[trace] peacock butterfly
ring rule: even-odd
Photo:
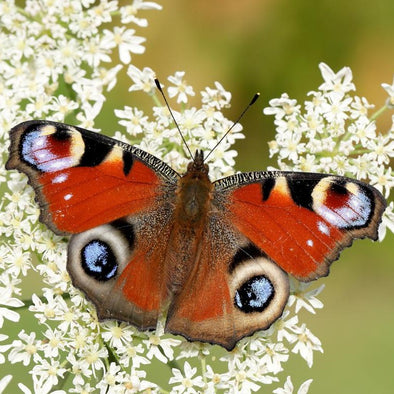
[[[156,157],[136,147],[81,128],[44,120],[23,122],[11,130],[10,156],[5,168],[19,170],[28,176],[41,210],[40,220],[57,234],[70,235],[67,266],[74,285],[82,290],[95,305],[99,319],[115,319],[128,322],[141,329],[154,329],[162,309],[167,307],[166,331],[186,338],[221,345],[230,351],[241,338],[268,327],[280,317],[289,297],[289,274],[306,283],[328,274],[330,265],[354,239],[367,237],[376,240],[378,228],[386,203],[380,192],[368,184],[349,178],[325,174],[294,172],[258,172],[238,173],[211,183],[202,151],[198,150],[182,176]]]

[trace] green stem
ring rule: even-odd
[[[205,387],[209,383],[207,382],[206,373],[207,372],[206,367],[206,360],[205,356],[201,356],[201,365],[202,375]]]
[[[153,94],[152,97],[154,102],[156,106],[160,107],[164,106],[163,105],[160,101],[157,95],[155,94]]]
[[[370,118],[370,120],[371,122],[376,120],[386,109],[388,109],[387,105],[385,105],[382,107],[373,114],[372,115]]]
[[[174,368],[179,370],[182,371],[181,367],[180,366],[177,362],[178,361],[172,360],[168,360],[167,364],[166,364],[170,369]],[[159,349],[164,356],[166,357],[162,348],[161,347],[160,345],[159,348]]]

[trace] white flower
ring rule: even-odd
[[[292,377],[288,376],[285,383],[284,387],[276,389],[272,392],[275,394],[293,394],[294,392],[294,387],[292,383],[291,378]],[[309,390],[310,384],[311,384],[313,380],[309,379],[302,384],[297,392],[297,394],[307,394]]]
[[[259,356],[259,363],[266,365],[267,370],[274,374],[276,374],[283,370],[282,363],[286,362],[289,359],[288,350],[282,343],[266,343],[264,347],[256,353],[256,356]]]
[[[393,78],[393,83],[390,85],[386,83],[382,83],[381,86],[385,89],[389,96],[387,100],[387,106],[391,108],[394,108],[394,80]]]
[[[307,283],[295,281],[292,281],[292,284],[297,287],[293,291],[289,298],[288,306],[292,306],[295,302],[295,310],[297,314],[303,308],[309,312],[315,314],[315,309],[319,309],[323,308],[323,303],[315,297],[321,293],[325,286],[324,284],[323,284],[316,288],[309,291],[305,291],[311,286],[311,283]]]
[[[65,350],[66,343],[64,339],[64,332],[60,330],[55,330],[48,328],[43,334],[46,339],[43,340],[41,348],[46,358],[58,358],[59,352]]]
[[[297,335],[296,343],[292,350],[293,353],[300,353],[301,357],[305,359],[310,368],[313,364],[313,351],[319,351],[323,353],[323,349],[322,349],[320,340],[315,336],[311,332],[309,329],[307,329],[305,324],[302,324],[301,327],[294,327],[293,331]]]
[[[90,369],[90,365],[85,360],[78,357],[78,359],[74,353],[69,353],[66,358],[70,365],[70,371],[73,377],[72,383],[76,386],[84,384],[86,378],[90,379],[93,374],[92,370]]]
[[[173,76],[168,77],[168,79],[171,83],[176,85],[168,87],[168,94],[170,98],[177,96],[177,103],[187,103],[188,101],[187,96],[194,96],[195,94],[193,88],[185,82],[184,78],[185,72],[181,71],[177,71]]]
[[[124,25],[123,27],[115,27],[113,32],[108,30],[104,30],[105,35],[103,41],[104,45],[110,48],[114,46],[118,46],[120,60],[125,64],[129,64],[131,61],[131,57],[130,53],[139,54],[144,53],[145,49],[141,44],[145,42],[145,38],[141,37],[135,35],[135,30],[131,29],[127,29]]]
[[[4,364],[5,362],[5,356],[2,354],[4,353],[10,349],[12,345],[11,344],[7,344],[5,345],[0,345],[0,364]],[[0,342],[3,341],[7,340],[9,337],[6,335],[0,334]]]
[[[111,347],[120,348],[127,344],[131,343],[134,330],[127,324],[123,322],[119,323],[114,321],[103,322],[102,327],[103,330],[101,334],[103,339],[110,344]]]
[[[205,91],[201,92],[202,99],[202,103],[207,105],[207,106],[216,108],[217,110],[221,110],[222,108],[226,108],[230,106],[231,97],[231,93],[225,90],[219,82],[215,81],[215,89],[210,88],[206,87]]]
[[[355,87],[352,81],[352,72],[349,67],[345,67],[336,73],[325,63],[318,64],[325,82],[319,86],[319,90],[326,91],[330,91],[335,92],[341,94],[349,92],[351,90],[355,90]]]
[[[394,157],[394,140],[393,136],[389,135],[384,136],[380,135],[379,136],[370,138],[365,142],[365,146],[371,151],[369,155],[371,160],[376,161],[379,165],[383,164],[387,164],[390,162],[390,158]]]
[[[104,375],[97,386],[98,389],[100,389],[100,392],[104,393],[111,392],[111,387],[114,388],[120,381],[121,376],[119,373],[121,369],[121,367],[115,363],[113,361],[109,366]]]
[[[128,106],[124,106],[124,110],[115,110],[115,115],[120,119],[119,124],[127,128],[126,129],[127,133],[134,137],[139,134],[143,133],[144,129],[147,125],[148,116],[144,116],[143,110],[142,112],[136,108],[132,108]]]
[[[111,61],[111,57],[109,56],[110,50],[114,46],[107,40],[106,42],[101,40],[98,36],[92,36],[87,43],[88,45],[88,51],[86,52],[84,57],[90,67],[97,68],[101,62],[106,62],[106,63]]]
[[[146,349],[140,344],[134,345],[130,343],[125,346],[122,346],[118,351],[119,357],[119,362],[127,368],[130,364],[135,368],[140,368],[141,365],[148,364],[151,362],[145,357],[143,355]]]
[[[96,371],[104,371],[105,369],[104,359],[108,358],[108,352],[106,348],[102,347],[97,343],[93,343],[95,344],[85,346],[81,351],[81,362],[82,360],[81,369],[88,368],[92,371],[94,377],[96,375]]]
[[[157,333],[149,333],[149,340],[143,340],[148,350],[145,356],[149,359],[152,359],[154,357],[161,361],[161,362],[165,363],[169,360],[173,359],[174,355],[174,348],[182,342],[177,339],[160,337]]]
[[[22,301],[16,298],[12,297],[13,289],[9,286],[4,286],[4,287],[0,285],[0,328],[2,327],[5,319],[15,322],[18,322],[20,317],[19,313],[7,308],[9,307],[14,308],[21,307],[24,305]]]
[[[272,381],[268,374],[262,376],[257,379],[256,375],[258,372],[256,363],[251,363],[247,360],[245,361],[241,361],[236,357],[233,364],[229,365],[230,374],[231,374],[229,382],[229,393],[250,393],[255,392],[260,389],[260,385],[255,382],[255,380],[259,380],[266,383],[271,383]]]
[[[129,65],[127,73],[129,77],[133,80],[134,84],[130,86],[129,91],[141,90],[149,94],[154,94],[157,88],[154,81],[155,75],[152,69],[148,67],[144,67],[144,69],[140,70],[133,65]]]
[[[40,362],[34,366],[32,370],[32,374],[36,377],[38,382],[42,385],[42,389],[45,391],[51,388],[58,383],[59,377],[62,378],[67,369],[61,367],[59,361],[52,359],[39,359]]]
[[[379,228],[379,240],[382,241],[385,237],[387,229],[394,233],[394,202],[390,202],[384,213],[382,220],[382,222]]]
[[[99,79],[104,86],[106,86],[106,91],[111,91],[115,86],[117,82],[117,73],[124,67],[121,65],[117,65],[110,69],[109,69],[102,67],[98,68],[94,70],[93,71],[92,77],[95,79]]]
[[[22,362],[24,366],[28,366],[31,361],[31,359],[36,353],[41,344],[41,341],[36,341],[36,332],[31,332],[28,336],[23,329],[17,336],[21,339],[12,341],[12,347],[8,357],[12,364],[13,363]]]
[[[267,115],[274,115],[277,120],[282,118],[286,116],[294,115],[299,113],[300,105],[297,105],[297,100],[289,98],[288,94],[283,93],[279,99],[272,99],[269,101],[270,107],[264,108],[263,112]]]
[[[192,368],[187,361],[184,364],[183,374],[179,369],[173,368],[172,369],[173,376],[169,379],[169,384],[175,385],[171,388],[174,392],[185,393],[194,393],[198,394],[199,390],[193,387],[202,387],[204,383],[201,376],[192,377],[197,373],[197,368]]]
[[[209,365],[207,365],[207,369],[205,375],[204,375],[208,382],[206,389],[204,386],[205,393],[209,393],[216,394],[217,390],[224,389],[228,388],[228,382],[230,377],[229,373],[222,373],[220,374],[214,371],[212,367]]]
[[[385,198],[388,198],[392,189],[394,186],[394,174],[391,168],[386,168],[382,165],[377,166],[376,172],[372,174],[369,174],[370,180],[372,185],[378,189],[383,194]]]
[[[0,394],[3,393],[9,383],[12,379],[13,376],[9,374],[4,376],[0,379]]]
[[[147,19],[143,18],[139,18],[136,16],[139,10],[146,10],[153,9],[160,10],[163,8],[158,4],[153,2],[141,0],[133,0],[132,4],[121,7],[119,10],[121,17],[121,22],[125,24],[130,23],[134,23],[142,27],[146,27],[148,24]]]

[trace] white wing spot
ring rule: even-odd
[[[62,183],[66,181],[68,177],[68,175],[66,174],[60,174],[53,178],[52,183],[56,184],[57,183]]]
[[[330,235],[330,231],[327,225],[323,222],[318,222],[318,230],[322,233],[328,236]]]
[[[311,247],[313,247],[314,244],[312,240],[310,239],[308,240],[307,240],[306,244]]]
[[[70,193],[68,195],[67,193],[64,197],[64,200],[68,201],[69,200],[74,196]]]

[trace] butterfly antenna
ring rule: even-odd
[[[222,137],[210,151],[205,158],[204,161],[208,160],[207,159],[211,154],[217,147],[225,138],[231,131],[235,126],[241,119],[250,107],[256,102],[260,95],[260,93],[256,93],[253,97],[252,99],[242,112],[237,119],[232,125],[225,133]]]
[[[188,152],[191,159],[192,160],[194,160],[193,156],[187,143],[184,137],[176,120],[170,107],[166,97],[161,87],[161,85],[158,79],[156,77],[154,80],[157,88],[160,92],[170,113],[172,118],[181,137],[183,142],[186,147]]]

